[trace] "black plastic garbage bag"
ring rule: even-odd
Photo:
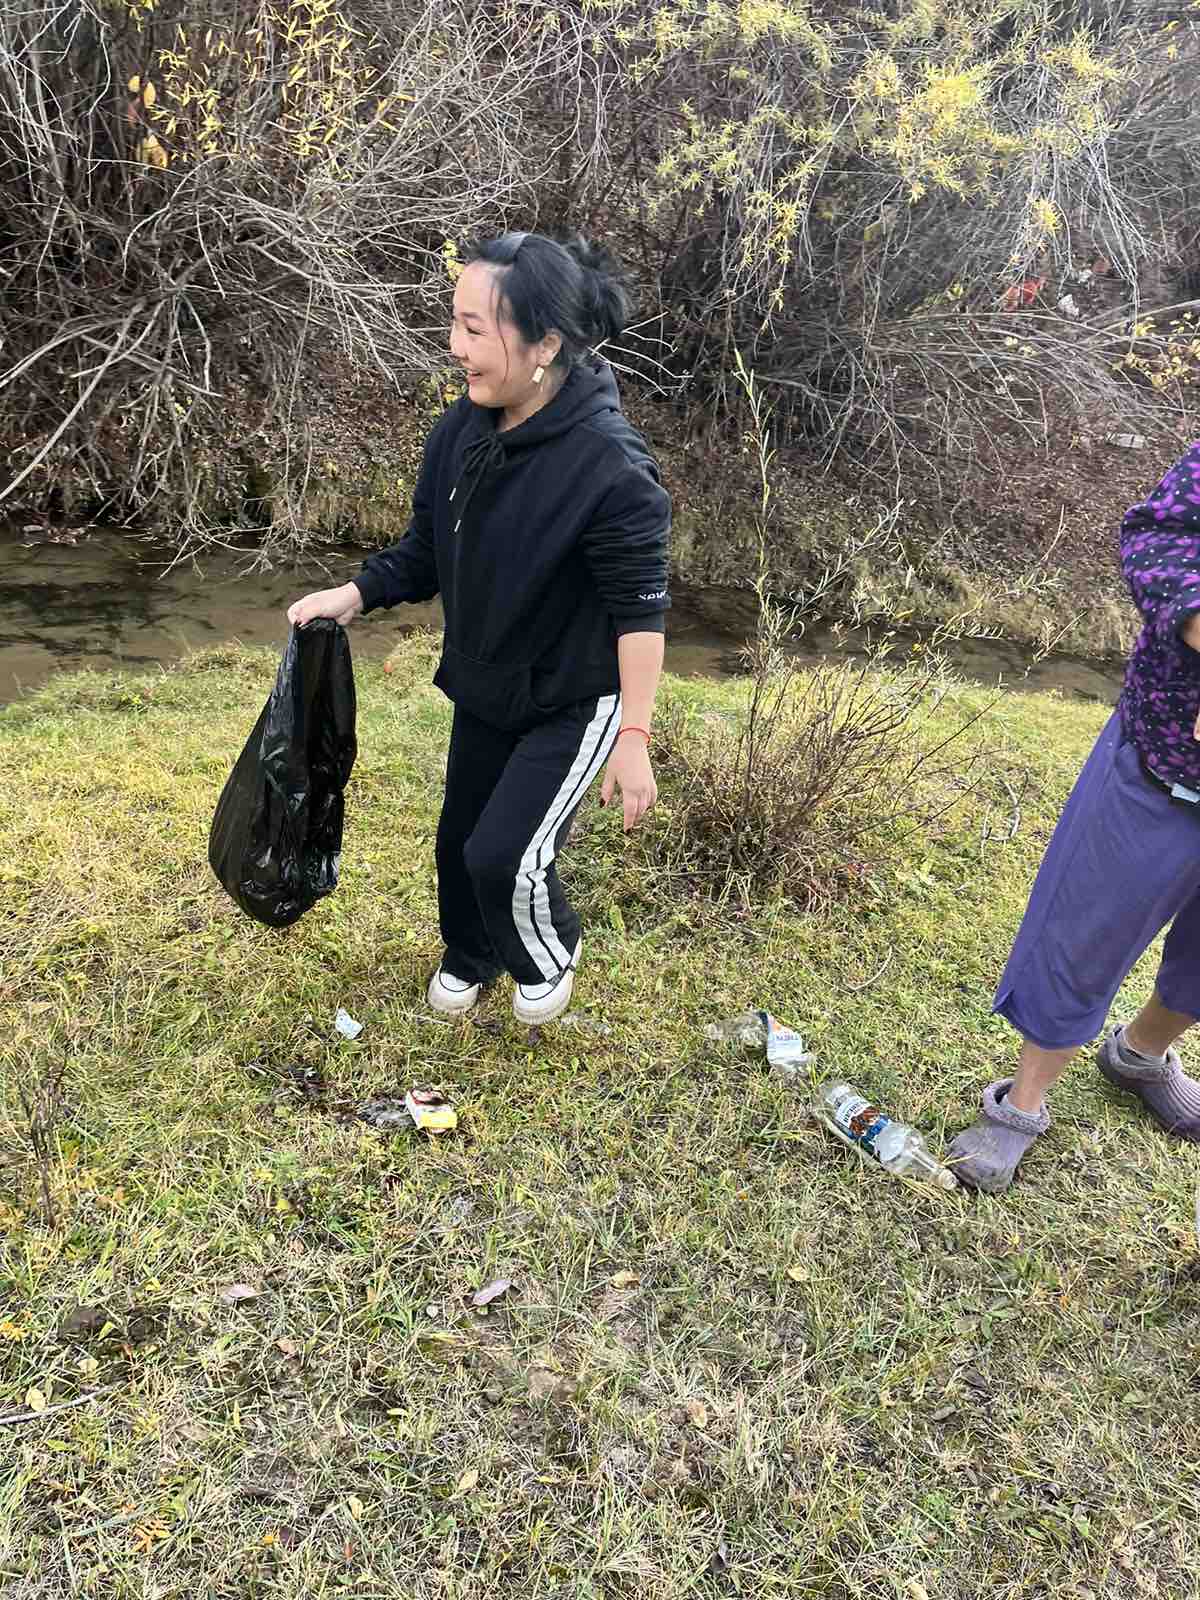
[[[278,928],[292,923],[337,886],[344,818],[344,789],[356,758],[356,698],[349,644],[344,628],[330,620],[319,618],[298,629],[292,628],[273,690],[220,796],[209,835],[209,862],[222,885],[248,915]]]

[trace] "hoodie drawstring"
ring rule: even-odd
[[[450,502],[454,501],[460,489],[466,485],[465,492],[453,530],[456,535],[461,527],[477,488],[487,474],[504,466],[507,458],[504,446],[494,432],[469,442],[464,451],[462,470],[459,479],[449,497]]]

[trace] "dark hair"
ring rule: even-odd
[[[526,344],[535,344],[553,330],[561,334],[562,346],[552,365],[566,369],[579,364],[593,347],[620,334],[630,318],[632,303],[619,266],[609,252],[577,236],[563,244],[540,234],[514,231],[472,245],[464,258],[464,265],[479,261],[495,268],[501,305]]]

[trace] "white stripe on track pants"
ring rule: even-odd
[[[554,980],[570,963],[580,936],[580,920],[565,898],[554,861],[577,808],[609,756],[620,726],[620,698],[611,694],[570,706],[524,734],[500,731],[456,707],[448,757],[445,794],[437,838],[439,908],[447,972],[467,982],[487,981],[506,971],[517,981],[531,984]]]

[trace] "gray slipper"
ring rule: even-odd
[[[1139,1098],[1161,1128],[1180,1138],[1200,1143],[1200,1084],[1184,1073],[1180,1058],[1174,1049],[1169,1049],[1163,1064],[1132,1065],[1121,1053],[1120,1040],[1123,1028],[1110,1029],[1102,1041],[1097,1054],[1097,1065],[1104,1078],[1116,1087]]]
[[[1035,1138],[1049,1129],[1051,1116],[1045,1106],[1036,1114],[1023,1112],[1009,1105],[1005,1097],[1013,1082],[1010,1078],[989,1085],[983,1092],[982,1114],[978,1121],[955,1138],[947,1151],[946,1164],[963,1185],[987,1193],[1000,1193],[1008,1188],[1018,1164]]]

